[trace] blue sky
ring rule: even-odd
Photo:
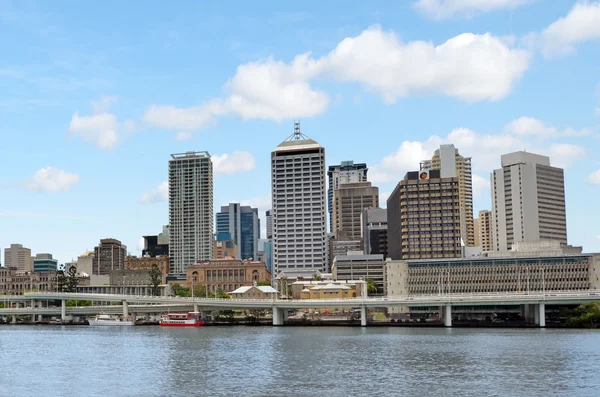
[[[141,235],[158,233],[169,220],[165,192],[169,154],[191,150],[209,150],[215,162],[215,208],[234,200],[260,207],[261,213],[270,206],[270,151],[293,131],[293,119],[300,119],[302,131],[325,146],[328,165],[351,159],[369,164],[371,178],[385,198],[407,171],[417,169],[419,160],[428,158],[440,143],[454,143],[463,155],[473,157],[476,210],[490,208],[489,172],[500,165],[500,154],[523,149],[551,156],[552,164],[565,167],[569,242],[590,251],[600,251],[600,212],[594,210],[600,185],[600,1],[458,0],[251,2],[197,2],[121,1],[86,2],[74,1],[4,1],[0,3],[0,132],[3,151],[0,160],[0,248],[19,242],[37,252],[51,252],[62,262],[71,260],[107,237],[120,238],[135,255]]]

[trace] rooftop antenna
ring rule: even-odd
[[[298,120],[299,121],[294,121],[294,130],[293,134],[289,136],[286,140],[287,141],[293,141],[306,140],[311,139],[301,133],[300,126],[300,121]]]

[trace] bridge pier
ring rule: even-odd
[[[539,303],[538,306],[538,320],[539,327],[545,327],[545,303]]]
[[[282,326],[284,320],[283,309],[278,308],[273,306],[272,311],[273,326]]]
[[[364,304],[362,307],[361,305],[361,327],[366,327],[367,325],[367,308]]]
[[[12,315],[11,324],[16,324],[17,320],[17,319],[16,315]]]
[[[449,305],[445,305],[444,310],[444,326],[447,327],[452,327],[452,312],[451,305],[447,304]]]
[[[43,307],[43,303],[40,301],[37,302],[37,307],[40,309],[44,308]],[[38,321],[41,322],[43,318],[41,313],[40,315],[39,313],[38,317]]]
[[[532,305],[532,309],[531,309],[533,313],[534,323],[535,325],[539,325],[540,323],[540,318],[539,305],[534,305],[536,304]]]
[[[197,303],[194,303],[193,308],[193,312],[199,312],[199,308]]]
[[[128,309],[128,305],[127,301],[123,301],[122,303],[123,307],[123,316],[125,316],[125,317],[129,315]]]
[[[63,299],[61,301],[61,320],[64,321],[66,320],[66,301],[67,300]]]

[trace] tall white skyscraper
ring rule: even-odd
[[[325,183],[325,149],[315,141],[303,135],[300,131],[300,125],[296,122],[294,132],[271,153],[272,169],[272,193],[273,241],[273,258],[274,268],[276,272],[288,270],[299,271],[306,270],[309,276],[313,270],[323,271],[326,267],[325,238],[326,234]]]
[[[545,156],[520,151],[501,156],[501,169],[494,170],[491,175],[492,197],[492,216],[493,250],[498,251],[506,251],[511,249],[513,243],[520,242],[534,242],[546,240],[558,240],[562,244],[567,244],[566,211],[563,169],[550,166],[550,158]]]
[[[214,223],[213,194],[213,167],[211,157],[207,151],[172,154],[169,163],[169,205],[170,235],[169,255],[170,257],[170,274],[184,274],[188,265],[201,261],[212,259]]]

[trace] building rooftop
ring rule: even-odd
[[[298,121],[294,126],[294,133],[287,138],[281,143],[277,147],[274,151],[294,151],[298,150],[307,149],[321,148],[321,145],[317,142],[310,138],[300,132],[300,124]]]
[[[245,293],[251,289],[254,288],[259,289],[261,292],[266,293],[277,293],[278,291],[272,287],[270,286],[243,286],[229,293],[234,294],[241,294]]]
[[[208,151],[196,151],[198,152],[191,151],[187,151],[189,152],[171,154],[171,156],[173,160],[177,160],[189,158],[194,158],[198,157],[203,158],[211,158],[211,157]]]

